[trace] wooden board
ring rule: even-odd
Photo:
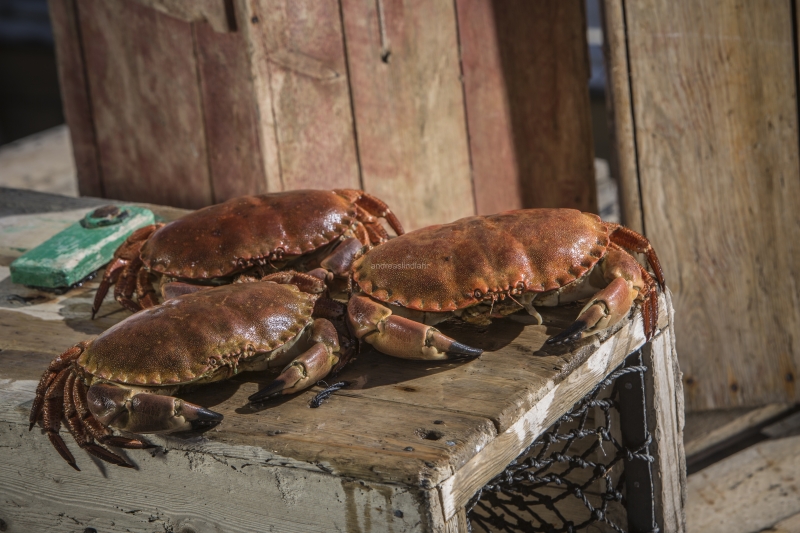
[[[94,462],[66,437],[83,471],[75,472],[57,456],[42,431],[27,432],[27,417],[37,380],[49,361],[70,345],[97,334],[129,314],[109,298],[94,321],[88,320],[96,280],[59,297],[9,283],[6,264],[0,264],[0,348],[4,364],[0,370],[0,411],[4,428],[0,440],[0,500],[16,503],[8,514],[9,532],[57,527],[66,521],[85,527],[100,525],[104,531],[140,530],[143,520],[161,521],[168,525],[190,524],[198,531],[251,529],[260,515],[263,529],[314,531],[318,522],[347,531],[390,526],[396,530],[440,531],[449,528],[464,531],[460,514],[468,498],[632,351],[644,343],[641,316],[638,312],[611,337],[588,339],[571,348],[543,348],[544,340],[574,319],[580,307],[561,307],[545,314],[546,324],[539,326],[499,320],[486,332],[456,326],[447,331],[488,350],[481,358],[465,363],[412,363],[367,351],[338,377],[353,383],[314,410],[307,406],[320,387],[277,401],[259,410],[248,409],[246,398],[272,378],[268,374],[254,373],[181,395],[225,415],[224,423],[203,435],[149,437],[164,450],[153,453],[134,451],[127,454],[139,470],[112,468]],[[51,214],[77,209],[87,199],[62,199],[48,195],[3,190],[0,196],[0,220],[17,216],[16,238],[32,245],[59,230]],[[662,330],[670,324],[663,297],[659,324]],[[22,252],[8,245],[4,263]],[[154,210],[169,220],[180,213],[174,210]],[[673,430],[662,416],[657,425],[663,432]],[[25,471],[26,485],[18,481],[19,470]],[[0,247],[10,233],[0,233]],[[164,499],[179,503],[162,506]],[[298,496],[313,493],[315,500]],[[37,226],[37,217],[49,222]],[[214,502],[205,508],[196,502]],[[60,489],[51,488],[57,478]]]
[[[687,418],[685,438],[685,452],[688,459],[721,445],[740,434],[769,422],[792,410],[792,404],[770,404],[765,406],[756,408],[744,408],[725,410],[717,410],[691,413]]]
[[[72,127],[71,134],[73,152],[77,169],[79,190],[81,194],[91,196],[105,196],[93,117],[93,107],[89,90],[81,32],[75,0],[49,0],[48,4],[56,47],[58,72],[65,118]]]
[[[455,9],[453,3],[412,0],[343,0],[342,5],[346,48],[363,184],[365,189],[388,202],[407,230],[452,220],[475,213],[459,62]]]
[[[689,477],[687,485],[688,495],[686,517],[688,531],[708,533],[752,533],[766,529],[800,512],[800,491],[796,481],[800,475],[800,462],[796,459],[800,451],[800,436],[782,439],[765,441],[727,458]]]
[[[594,212],[598,210],[594,175],[593,150],[588,85],[589,65],[584,2],[576,0],[565,2],[531,2],[524,0],[494,2],[487,0],[457,0],[458,18],[466,109],[477,213],[490,214],[509,209],[540,207],[568,207]]]
[[[191,25],[198,72],[197,76],[202,98],[202,115],[204,126],[204,135],[208,148],[208,162],[213,201],[217,203],[238,196],[268,192],[268,188],[261,151],[258,118],[254,105],[255,95],[254,81],[250,75],[250,58],[243,32],[217,33],[210,24],[198,23]]]
[[[303,188],[361,188],[347,66],[339,2],[335,0],[261,0],[256,7],[259,11],[258,33],[253,33],[252,38],[258,40],[252,46],[262,46],[268,62],[269,83],[283,190]]]
[[[800,345],[794,332],[800,328],[800,298],[795,265],[800,264],[800,175],[792,9],[790,3],[754,2],[738,5],[720,1],[698,4],[684,1],[651,0],[644,2],[626,2],[623,9],[633,114],[634,153],[639,182],[644,230],[657,249],[675,296],[677,343],[684,374],[687,409],[692,410],[799,401],[800,391],[796,386],[800,364]],[[614,96],[624,95],[624,84],[618,79]],[[627,110],[615,104],[616,117]]]
[[[190,24],[133,2],[112,2],[87,0],[79,3],[78,10],[100,164],[102,171],[104,196],[142,202],[154,202],[181,207],[199,207],[213,203],[197,67],[194,52],[194,37]]]

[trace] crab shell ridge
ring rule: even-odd
[[[479,304],[488,293],[500,293],[515,289],[525,292],[545,292],[558,289],[585,275],[606,253],[609,242],[608,231],[598,216],[569,209],[531,209],[506,212],[486,217],[467,217],[448,224],[432,226],[408,233],[367,252],[354,263],[354,278],[363,292],[380,301],[422,311],[452,311]]]
[[[101,334],[78,359],[78,365],[90,374],[105,381],[131,385],[175,385],[199,380],[218,371],[234,373],[239,362],[276,349],[293,340],[313,321],[312,312],[317,296],[305,293],[291,285],[264,282],[227,285],[168,300],[163,305],[140,311]]]

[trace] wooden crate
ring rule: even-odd
[[[737,3],[723,1],[651,0],[636,2],[605,0],[607,55],[624,223],[645,234],[654,243],[675,296],[677,343],[684,379],[687,409],[695,410],[800,401],[800,335],[800,166],[798,158],[797,31],[796,11],[791,2],[760,1]]]
[[[409,229],[510,208],[562,206],[597,211],[587,82],[589,73],[583,1],[551,2],[461,0],[206,0],[188,3],[174,0],[50,0],[65,111],[72,135],[81,194],[194,208],[246,194],[302,188],[362,187],[387,201]]]
[[[653,514],[661,531],[682,533],[685,493],[681,381],[676,364],[669,292],[660,294],[658,332],[649,342],[645,341],[641,311],[636,311],[612,335],[591,338],[568,347],[545,347],[544,341],[573,322],[581,306],[548,308],[543,325],[499,319],[485,329],[453,325],[446,331],[460,340],[487,350],[480,358],[464,362],[406,361],[367,350],[336,378],[352,383],[312,410],[308,402],[323,388],[318,385],[255,410],[247,407],[247,398],[271,378],[263,373],[243,373],[230,380],[180,395],[226,416],[221,425],[204,434],[149,436],[159,449],[123,451],[138,468],[124,469],[94,460],[64,434],[82,470],[77,472],[61,459],[40,427],[28,432],[28,417],[38,380],[48,363],[67,347],[98,334],[131,314],[109,298],[94,321],[89,318],[98,279],[58,296],[10,283],[7,265],[28,248],[36,246],[104,202],[93,198],[71,198],[0,188],[0,394],[0,529],[11,533],[37,531],[173,531],[186,533],[264,531],[309,532],[346,531],[467,533],[466,505],[470,498],[550,426],[635,351],[642,349],[647,372],[646,421],[651,440]],[[183,210],[148,205],[158,215],[169,221],[183,214]]]

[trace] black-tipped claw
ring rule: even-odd
[[[475,348],[455,341],[453,341],[450,346],[447,352],[446,352],[450,359],[466,359],[478,357],[483,353],[482,349]]]
[[[261,402],[280,395],[282,391],[286,388],[286,384],[283,380],[277,379],[276,380],[252,395],[247,399],[252,403]]]
[[[201,407],[193,410],[192,416],[197,418],[190,420],[192,430],[212,428],[220,423],[224,419],[223,415]]]
[[[558,345],[578,340],[583,332],[588,328],[588,324],[584,320],[575,321],[575,322],[562,332],[547,339],[545,343],[549,345]]]

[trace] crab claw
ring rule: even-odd
[[[329,374],[334,365],[339,361],[339,352],[338,335],[332,323],[326,319],[315,319],[311,330],[309,341],[313,343],[309,349],[298,356],[288,365],[274,381],[248,398],[250,402],[257,403],[284,394],[291,394],[308,388]]]
[[[174,397],[141,392],[136,394],[132,390],[108,384],[95,384],[90,387],[87,393],[88,408],[101,424],[134,433],[162,433],[200,429],[207,429],[215,426],[223,420],[223,415]]]
[[[373,346],[381,352],[398,358],[422,360],[439,360],[473,358],[481,355],[483,350],[465,345],[443,334],[435,328],[403,317],[393,315],[390,309],[363,295],[358,295],[348,302],[348,318],[357,337]]]

